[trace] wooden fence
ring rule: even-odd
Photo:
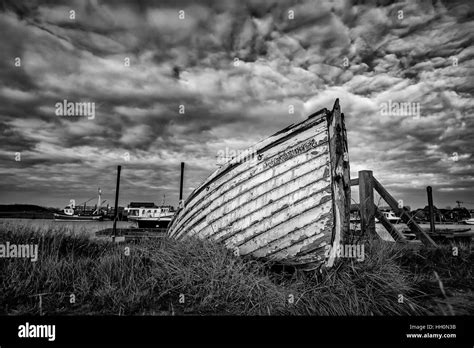
[[[374,202],[374,190],[377,191],[390,207],[401,219],[423,244],[431,246],[438,246],[430,237],[413,219],[404,208],[399,206],[398,202],[393,197],[373,175],[372,171],[365,170],[359,172],[359,177],[351,180],[351,186],[359,185],[359,201],[360,221],[362,233],[366,233],[373,236],[376,235],[375,226],[375,218],[377,218],[395,241],[405,243],[407,242],[406,238],[392,225],[378,209]]]

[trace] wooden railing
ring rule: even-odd
[[[436,247],[436,244],[430,237],[412,218],[403,207],[399,207],[398,203],[393,197],[373,175],[373,171],[359,171],[359,178],[351,180],[351,186],[359,186],[359,201],[360,221],[362,233],[366,233],[373,236],[376,236],[375,225],[375,217],[379,220],[394,240],[402,243],[406,242],[406,238],[390,223],[378,209],[374,202],[374,190],[377,191],[390,207],[401,219],[423,244]]]

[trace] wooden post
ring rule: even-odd
[[[182,201],[183,197],[183,189],[184,173],[184,162],[181,162],[181,171],[180,186],[179,201]]]
[[[113,228],[113,238],[115,241],[116,233],[116,225],[118,217],[118,203],[119,197],[120,179],[121,167],[122,166],[118,165],[117,170],[117,175],[115,201],[114,217]]]
[[[429,213],[430,227],[430,231],[431,233],[435,233],[435,224],[434,209],[433,205],[432,188],[431,186],[427,186],[426,190],[427,190],[428,203]]]
[[[359,199],[360,209],[361,229],[362,233],[367,233],[368,236],[376,236],[375,225],[375,210],[373,186],[373,171],[359,171],[358,180],[359,178]]]
[[[421,229],[418,225],[407,212],[403,209],[398,207],[398,203],[378,181],[372,176],[373,186],[374,188],[382,197],[389,205],[393,211],[399,215],[403,222],[407,224],[411,231],[416,234],[419,239],[426,245],[433,246],[437,246],[435,242],[431,239],[427,233]]]

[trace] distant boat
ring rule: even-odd
[[[393,211],[389,211],[389,212],[384,211],[383,213],[382,211],[383,216],[391,223],[399,223],[401,219],[400,217],[397,217]],[[375,217],[375,222],[379,222],[380,221],[376,218]]]
[[[306,120],[288,127],[250,148],[220,167],[188,197],[171,222],[168,233],[171,238],[181,239],[195,237],[223,243],[237,254],[273,260],[282,264],[297,265],[313,269],[325,264],[331,266],[334,261],[335,253],[341,242],[343,230],[349,230],[350,191],[349,164],[344,116],[340,112],[339,103],[337,99],[331,112],[325,108],[309,116]]]
[[[473,225],[474,225],[474,218],[470,218],[470,219],[463,220],[462,222],[466,224]]]
[[[133,221],[137,222],[139,228],[167,228],[175,212],[174,208],[172,206],[166,205],[157,206],[153,203],[147,203],[131,202],[127,208],[125,208],[125,212],[129,221]]]
[[[383,215],[389,222],[394,223],[399,223],[401,220],[401,218],[397,217],[394,213],[393,211],[385,212],[384,210],[382,213]],[[358,211],[351,213],[350,222],[353,223],[359,223],[361,222],[360,218],[359,213]],[[374,218],[376,223],[377,223],[381,222],[378,220],[380,219]]]
[[[86,212],[85,209],[81,211],[77,208],[73,200],[72,199],[70,205],[66,206],[61,213],[54,213],[54,220],[61,221],[99,221],[103,220],[103,217],[100,206],[101,206],[101,191],[99,187],[98,192],[98,203],[96,208],[93,212],[89,213]]]
[[[63,213],[54,213],[54,220],[61,221],[99,221],[103,220],[103,216],[101,215],[84,215],[74,214],[68,215],[67,211],[68,212],[72,210],[69,206],[68,206],[64,208]]]

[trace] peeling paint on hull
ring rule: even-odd
[[[333,260],[327,260],[327,248],[341,241],[344,229],[349,220],[350,202],[349,169],[346,134],[337,99],[333,111],[324,109],[310,116],[303,122],[290,126],[257,144],[229,162],[216,171],[187,198],[183,208],[178,211],[168,229],[169,236],[178,239],[196,237],[224,243],[229,249],[238,250],[239,254],[274,260],[282,263],[316,268],[325,262],[332,264]]]

